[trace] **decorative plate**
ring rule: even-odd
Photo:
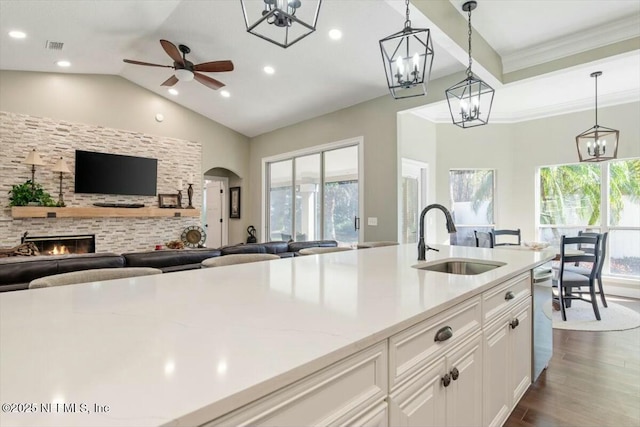
[[[201,227],[197,226],[190,226],[185,228],[181,235],[181,239],[185,246],[193,248],[197,248],[203,245],[206,239],[206,233]]]

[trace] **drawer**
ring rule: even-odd
[[[205,424],[206,427],[221,426],[294,426],[311,425],[318,426],[343,425],[356,418],[360,418],[365,410],[383,401],[387,393],[387,357],[386,342],[381,342],[322,370],[222,417]],[[373,418],[367,422],[375,423],[376,416],[369,414]]]
[[[512,279],[487,291],[482,294],[483,306],[483,325],[486,325],[500,316],[500,314],[514,307],[519,303],[531,295],[531,280],[530,271]]]
[[[452,347],[474,332],[480,330],[481,324],[481,300],[480,295],[455,306],[435,316],[409,328],[389,338],[389,385],[392,389],[446,350]],[[448,327],[452,331],[452,336],[444,341],[436,341],[436,334]]]

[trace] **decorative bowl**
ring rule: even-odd
[[[529,248],[533,250],[542,250],[548,247],[550,243],[546,242],[525,242],[524,245]]]

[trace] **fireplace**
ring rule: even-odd
[[[22,239],[22,243],[29,242],[33,242],[38,249],[41,255],[76,254],[95,253],[95,235],[81,235],[59,236],[28,236],[26,232]]]

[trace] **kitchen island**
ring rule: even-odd
[[[291,426],[315,423],[369,425],[395,424],[403,412],[404,395],[426,378],[438,378],[430,387],[443,387],[449,373],[460,390],[464,376],[463,365],[448,366],[471,346],[480,368],[480,383],[463,392],[479,401],[474,407],[493,406],[483,400],[482,373],[492,369],[488,356],[496,348],[488,334],[501,330],[501,322],[509,320],[506,329],[517,331],[518,318],[503,301],[530,308],[530,270],[554,257],[552,252],[510,251],[436,245],[440,252],[428,251],[426,263],[445,258],[472,259],[505,264],[478,275],[458,275],[416,269],[416,245],[400,245],[134,278],[0,294],[0,421],[1,426],[136,426],[226,424],[230,425],[290,422]],[[456,414],[439,414],[432,421],[449,423]],[[332,404],[341,405],[329,415],[314,413]],[[433,330],[440,339],[434,349],[421,344],[434,342]],[[429,374],[442,363],[446,373]],[[530,342],[526,356],[530,365]]]

